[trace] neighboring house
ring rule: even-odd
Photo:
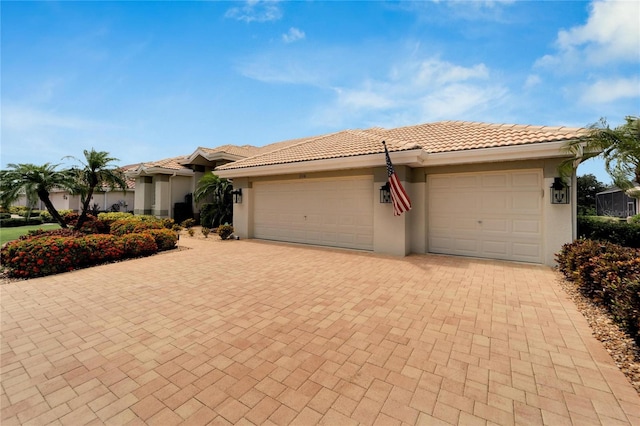
[[[631,197],[627,194],[627,191],[614,187],[596,194],[596,214],[599,216],[608,216],[624,218],[638,214],[640,211],[640,199]],[[635,190],[640,192],[640,187],[636,187]]]
[[[214,168],[219,176],[233,180],[234,188],[242,191],[241,203],[234,204],[235,234],[242,238],[252,238],[349,248],[398,255],[413,253],[438,253],[548,264],[554,264],[554,255],[562,245],[575,239],[575,174],[572,179],[569,204],[551,204],[551,187],[558,175],[557,166],[568,156],[560,149],[569,140],[574,140],[582,134],[583,129],[448,121],[391,129],[350,130],[271,145],[253,155],[219,164],[207,160],[209,153],[202,151],[176,162],[194,175],[193,163],[198,156],[204,168]],[[388,180],[382,141],[386,141],[396,171],[412,201],[412,210],[400,216],[394,216],[391,204],[380,203],[380,189]],[[156,213],[168,213],[169,204],[158,207],[152,200],[139,198],[138,186],[153,183],[153,179],[136,183],[136,210]],[[168,168],[163,175],[164,182],[181,175]],[[155,200],[164,199],[162,188],[155,187]]]
[[[90,207],[97,205],[97,209],[101,211],[117,211],[128,212],[134,210],[135,188],[135,180],[131,179],[126,179],[127,187],[125,191],[118,189],[111,190],[107,187],[97,188],[93,195]],[[82,208],[81,196],[77,195],[72,195],[67,190],[55,189],[50,192],[49,198],[56,209],[57,210],[71,210],[76,212],[80,212]],[[22,195],[11,205],[20,206],[27,206],[26,196]],[[33,208],[40,210],[47,210],[43,202],[38,200]],[[121,167],[125,172],[130,166]]]

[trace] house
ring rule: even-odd
[[[198,147],[192,154],[155,161],[141,163],[134,165],[127,170],[126,176],[135,181],[135,203],[134,214],[152,215],[164,218],[173,218],[178,222],[193,216],[198,217],[198,207],[191,198],[201,177],[207,172],[213,171],[216,167],[248,157],[259,154],[270,148],[266,147],[225,145],[215,148]],[[274,149],[290,142],[269,145]]]
[[[640,211],[640,198],[634,198],[629,195],[628,192],[616,187],[613,187],[596,194],[596,214],[599,216],[608,216],[624,218],[638,214]],[[635,188],[635,191],[640,191],[640,186]]]
[[[446,121],[391,129],[348,130],[271,145],[242,159],[232,159],[224,164],[215,164],[202,152],[176,162],[191,169],[197,157],[219,176],[233,180],[234,188],[242,193],[234,207],[234,232],[241,238],[253,238],[365,250],[402,256],[411,253],[436,253],[518,261],[552,265],[555,254],[563,244],[572,241],[576,235],[575,175],[571,178],[569,195],[558,176],[557,167],[568,156],[560,149],[566,142],[578,138],[584,130],[574,128],[492,124],[456,121]],[[391,204],[381,202],[387,177],[382,141],[386,141],[394,167],[412,202],[412,210],[394,217]],[[164,199],[164,193],[156,187],[154,204],[151,196],[142,200],[136,190],[136,207],[141,212],[166,213],[169,204],[158,206],[157,199]],[[182,176],[167,169],[162,182]],[[145,185],[148,181],[140,180],[135,185]]]
[[[127,186],[124,191],[118,188],[112,190],[106,186],[96,188],[92,197],[90,207],[96,206],[99,211],[119,211],[126,212],[134,210],[135,181],[131,179],[125,179]],[[72,194],[67,190],[55,188],[49,192],[49,198],[56,210],[71,210],[79,213],[82,209],[82,201],[80,195],[76,194]],[[27,206],[27,202],[26,195],[22,195],[11,205],[20,206]],[[46,210],[46,207],[42,201],[37,200],[34,208],[40,210]],[[125,173],[131,166],[123,166],[122,168]]]

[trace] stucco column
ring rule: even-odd
[[[374,252],[402,256],[407,255],[410,251],[410,240],[409,236],[410,222],[412,211],[406,212],[398,216],[394,216],[392,203],[379,203],[380,187],[388,181],[386,167],[374,168],[374,181],[372,190],[374,191],[373,221],[374,225]],[[401,182],[413,203],[411,191],[407,181],[408,169],[406,166],[394,167]]]
[[[237,178],[233,180],[233,186],[234,190],[241,189],[242,193],[242,203],[234,203],[233,208],[233,223],[235,235],[243,239],[249,238],[253,238],[253,190],[249,181],[245,178]]]
[[[155,201],[152,214],[157,217],[164,218],[169,217],[171,209],[170,190],[170,180],[168,175],[156,175],[154,180],[155,182]]]
[[[572,186],[569,204],[551,204],[551,186],[554,181],[554,177],[559,176],[557,169],[558,161],[547,161],[545,165],[543,184],[543,213],[544,233],[543,240],[545,241],[544,248],[544,264],[551,266],[556,265],[555,255],[561,249],[564,244],[572,242],[575,234],[575,216],[576,204],[575,177],[571,178]]]
[[[139,215],[148,215],[152,214],[152,208],[151,208],[153,197],[153,180],[151,176],[141,176],[136,179],[136,183],[134,199],[134,214]]]

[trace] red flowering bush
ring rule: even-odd
[[[30,278],[49,275],[107,262],[128,258],[151,255],[161,250],[168,250],[176,247],[177,233],[163,226],[174,223],[146,216],[115,220],[112,224],[112,234],[102,233],[110,221],[101,221],[90,215],[86,226],[80,232],[69,229],[62,229],[46,231],[42,230],[31,231],[29,234],[7,244],[0,252],[0,261],[7,274],[12,277]],[[69,214],[70,224],[77,222],[77,214]]]
[[[159,251],[169,250],[175,248],[178,238],[176,232],[169,229],[164,228],[162,229],[150,229],[144,232],[153,236],[157,245]]]
[[[124,235],[118,238],[123,242],[124,248],[125,257],[136,257],[148,255],[158,252],[158,247],[153,236],[147,232],[145,233],[133,233]]]
[[[87,235],[82,237],[64,236],[43,236],[9,242],[0,252],[0,259],[7,270],[9,276],[29,278],[49,275],[72,270],[82,267],[114,260],[121,258],[124,254],[123,245],[116,237],[109,235]]]

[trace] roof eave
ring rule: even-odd
[[[562,148],[566,143],[566,141],[559,141],[506,146],[500,147],[481,148],[459,151],[453,151],[434,153],[426,153],[423,166],[434,166],[460,164],[479,163],[510,161],[530,159],[561,158],[568,158],[572,155],[564,152]]]

